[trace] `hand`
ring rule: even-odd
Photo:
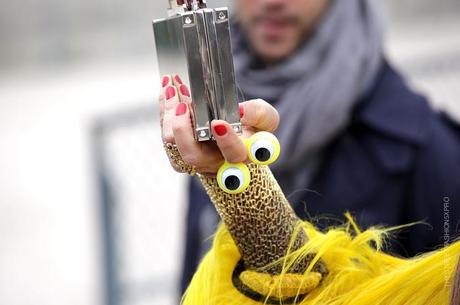
[[[194,137],[191,114],[192,109],[190,91],[182,82],[178,75],[173,76],[168,75],[163,77],[162,86],[162,93],[159,98],[160,108],[160,120],[163,142],[176,144],[183,160],[194,167],[197,173],[214,175],[225,160],[232,163],[248,162],[246,146],[228,123],[222,120],[215,120],[211,122],[211,129],[216,141],[202,142],[197,142]],[[241,122],[243,126],[243,137],[249,137],[256,132],[261,131],[274,132],[279,125],[279,115],[275,108],[260,99],[240,103]],[[171,164],[176,171],[180,171],[176,164],[170,160]]]

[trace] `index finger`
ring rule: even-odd
[[[228,122],[221,120],[215,120],[211,122],[211,125],[216,143],[225,159],[231,163],[235,163],[244,162],[247,158],[247,149],[244,143],[236,133]]]

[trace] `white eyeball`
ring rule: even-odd
[[[271,142],[267,140],[263,139],[262,139],[255,141],[251,146],[251,155],[260,162],[266,162],[270,160],[274,153],[274,148]]]
[[[249,184],[250,180],[250,174],[249,170],[246,165],[242,163],[234,164],[226,162],[222,165],[217,174],[217,180],[219,185],[222,190],[230,194],[235,194],[240,193],[245,191]]]
[[[267,165],[272,163],[276,161],[279,156],[280,152],[280,146],[279,142],[276,137],[272,134],[267,132],[258,132],[251,137],[248,142],[248,154],[251,161],[257,164],[263,165]]]

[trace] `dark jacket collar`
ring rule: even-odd
[[[376,131],[400,140],[420,145],[424,143],[428,136],[428,125],[432,112],[425,98],[411,90],[402,76],[393,69],[388,62],[384,61],[374,88],[366,98],[364,98],[357,108],[354,117],[355,121],[363,123]]]

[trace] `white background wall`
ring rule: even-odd
[[[98,212],[89,144],[89,130],[95,118],[140,105],[154,105],[157,94],[158,79],[152,54],[153,43],[150,23],[151,19],[164,16],[165,1],[139,1],[41,0],[21,0],[17,1],[2,1],[0,12],[0,289],[0,304],[17,305],[51,305],[58,304],[81,305],[102,304],[102,259]],[[388,45],[390,55],[399,65],[404,67],[415,86],[428,93],[437,107],[446,109],[459,119],[460,79],[460,8],[457,0],[430,1],[426,0],[396,1],[390,3]],[[183,200],[183,181],[170,171],[165,160],[159,154],[158,162],[153,168],[165,177],[160,192],[163,196],[151,204],[163,205],[157,216],[159,221],[150,233],[163,243],[164,250],[151,256],[162,255],[172,274],[177,274],[180,256],[180,241]],[[156,299],[154,303],[162,304],[173,303],[175,299],[171,294],[165,299]],[[159,138],[159,128],[150,131]],[[218,7],[226,1],[210,2]],[[160,151],[161,142],[157,142],[155,151]],[[166,200],[173,193],[173,200]],[[165,253],[174,253],[169,258]]]

